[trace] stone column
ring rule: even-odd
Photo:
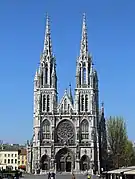
[[[38,146],[38,163],[37,161],[38,165],[38,169],[40,169],[40,146]]]
[[[75,169],[78,174],[80,171],[80,160],[78,158],[75,163]]]
[[[54,159],[52,157],[51,162],[51,170],[55,170]]]
[[[54,168],[55,174],[57,171],[57,165],[58,164],[54,163]]]
[[[110,179],[113,179],[112,174],[110,174]]]
[[[71,173],[73,173],[74,167],[74,162],[71,162]]]
[[[90,165],[90,169],[89,171],[93,176],[93,163],[91,161]]]

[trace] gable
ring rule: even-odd
[[[67,93],[65,93],[61,100],[59,105],[58,106],[58,111],[61,113],[67,113],[67,114],[71,112],[72,110],[73,112],[73,106],[69,97]]]

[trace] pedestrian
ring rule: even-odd
[[[48,179],[51,179],[51,173],[49,171],[48,175]]]
[[[91,179],[90,173],[89,175],[88,173],[87,179]]]
[[[51,179],[55,179],[55,173],[53,171],[51,174]]]
[[[72,175],[72,179],[75,179],[75,176],[73,172]]]
[[[19,174],[17,170],[15,173],[15,178],[18,179],[19,179]]]

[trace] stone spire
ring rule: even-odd
[[[101,105],[101,114],[104,114],[104,102],[102,102]]]
[[[55,58],[54,56],[53,63],[52,72],[52,76],[55,76],[56,74],[56,65]]]
[[[39,76],[38,71],[37,69],[35,74],[34,81],[34,90],[36,90],[39,86],[38,87],[39,81]]]
[[[56,61],[55,63],[55,58],[52,51],[51,33],[50,30],[50,24],[48,14],[46,18],[46,23],[45,36],[44,41],[43,52],[40,58],[40,65],[39,69],[40,67],[39,73],[40,71],[40,86],[42,86],[42,88],[51,88],[52,85],[54,89],[57,85],[57,79],[55,67]]]
[[[90,79],[89,78],[90,81],[90,87],[93,88],[93,63],[91,63],[90,68],[90,77],[89,75]]]
[[[56,70],[56,66],[55,57],[54,57],[53,61],[52,72],[52,76],[51,74],[52,80],[52,86],[53,88],[57,88],[57,79]]]
[[[71,84],[69,84],[69,97],[71,101],[72,105],[73,103],[73,99],[71,87]]]
[[[88,40],[86,24],[86,17],[84,13],[83,16],[83,20],[82,29],[82,33],[80,49],[80,54],[78,60],[77,58],[76,69],[76,84],[77,88],[83,87],[87,88],[89,87],[90,75],[91,60],[91,56],[89,55],[88,48]]]
[[[50,24],[50,20],[47,14],[46,20],[46,24],[45,37],[44,42],[43,55],[44,53],[47,57],[49,55],[50,56],[54,55],[52,53],[52,46],[51,39]]]
[[[37,81],[38,79],[38,70],[36,70],[35,77],[34,76],[34,81]]]
[[[86,20],[86,16],[84,12],[83,17],[82,32],[81,44],[80,51],[80,56],[84,56],[82,55],[86,56],[88,53],[88,37],[87,33]]]

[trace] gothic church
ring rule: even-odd
[[[92,57],[88,51],[88,41],[85,14],[83,17],[81,43],[80,50],[80,54],[77,59],[76,68],[76,85],[74,98],[72,95],[71,88],[65,91],[63,97],[58,104],[57,89],[56,59],[53,54],[50,30],[49,18],[47,16],[46,24],[46,28],[43,52],[41,56],[39,68],[36,72],[34,80],[34,113],[33,136],[31,141],[27,143],[27,153],[28,157],[27,172],[44,173],[52,170],[56,172],[73,172],[78,173],[88,171],[92,173],[100,173],[101,166],[103,162],[102,157],[102,153],[105,153],[106,146],[106,142],[105,128],[104,111],[102,105],[102,110],[99,110],[98,79],[97,71],[93,68]],[[101,127],[101,123],[104,123],[104,127]],[[105,152],[101,152],[103,148]]]

